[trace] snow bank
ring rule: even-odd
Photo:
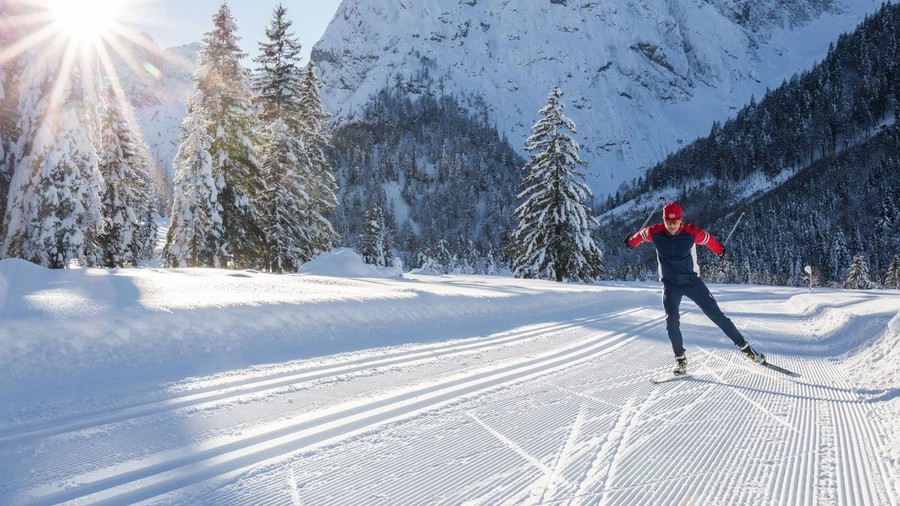
[[[845,364],[854,383],[863,388],[883,390],[885,395],[900,396],[900,352],[898,346],[900,342],[900,312],[890,319],[880,337],[874,340],[868,340],[864,345],[845,357]]]
[[[360,255],[352,249],[340,248],[330,252],[322,253],[318,257],[300,267],[300,273],[324,276],[345,277],[386,277],[381,271],[374,266],[365,263]]]
[[[148,377],[175,379],[253,365],[408,343],[469,337],[516,324],[537,320],[556,310],[596,303],[600,287],[568,286],[548,282],[480,277],[393,277],[393,266],[384,273],[367,265],[352,250],[336,250],[308,263],[301,274],[286,275],[218,269],[90,269],[50,270],[11,258],[0,262],[0,383],[22,387],[32,381],[50,384],[60,379],[86,387],[126,377]]]

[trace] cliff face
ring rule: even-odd
[[[529,2],[506,0],[345,0],[312,54],[320,75],[323,102],[338,124],[353,120],[377,91],[403,83],[414,96],[422,75],[440,82],[443,91],[461,99],[479,98],[487,104],[491,119],[517,149],[521,149],[552,85],[562,86],[568,115],[576,121],[589,183],[599,198],[615,191],[619,184],[643,174],[644,170],[688,142],[707,133],[713,121],[724,121],[738,108],[821,59],[840,33],[852,30],[865,14],[874,12],[881,3],[871,0],[844,2],[839,0],[745,1],[644,0],[623,2],[610,0],[544,0]]]

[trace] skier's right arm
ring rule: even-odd
[[[624,244],[628,249],[632,249],[641,244],[645,242],[653,242],[652,237],[650,230],[653,227],[647,227],[643,229],[632,235],[626,236],[624,240]]]

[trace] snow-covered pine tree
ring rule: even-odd
[[[17,160],[10,186],[10,195],[4,222],[4,240],[0,252],[1,257],[19,257],[49,268],[65,268],[73,262],[88,266],[99,265],[100,258],[97,239],[100,223],[100,177],[97,165],[97,155],[93,142],[91,104],[86,103],[79,61],[66,68],[66,75],[60,75],[62,66],[53,57],[34,61],[25,75],[18,110],[20,139],[14,147]]]
[[[532,154],[523,169],[526,175],[519,187],[520,191],[517,197],[521,203],[514,213],[517,226],[512,235],[512,260],[514,275],[518,277],[579,281],[595,280],[604,273],[602,253],[591,238],[591,228],[599,225],[586,204],[592,195],[577,167],[584,164],[578,153],[580,146],[571,136],[577,131],[574,122],[562,114],[561,89],[556,85],[549,94],[546,105],[538,111],[542,117],[533,127],[525,149]]]
[[[11,101],[5,91],[4,81],[6,80],[6,74],[3,68],[0,66],[0,211],[4,211],[6,207],[12,173],[11,161],[9,156],[10,150],[8,149],[11,139],[11,132],[15,123],[9,102]],[[0,229],[2,229],[2,221],[0,221]]]
[[[156,227],[153,214],[155,207],[154,190],[148,172],[148,149],[136,133],[126,115],[126,106],[109,86],[100,114],[101,142],[98,154],[100,172],[103,178],[101,201],[101,213],[103,221],[99,236],[99,242],[103,258],[103,264],[108,267],[118,267],[137,264],[141,258],[148,258],[153,251],[148,236],[155,236]]]
[[[313,246],[318,253],[330,250],[339,238],[337,233],[327,217],[333,213],[337,206],[336,192],[338,188],[333,169],[323,150],[330,144],[330,128],[328,122],[329,114],[324,111],[319,94],[318,81],[312,61],[306,65],[305,75],[301,84],[301,111],[300,118],[302,123],[301,136],[311,174],[311,178],[306,187],[310,202],[310,211],[307,216],[304,225],[312,232],[310,236],[313,242]]]
[[[6,199],[8,195],[10,175],[6,161],[7,145],[9,138],[7,132],[12,123],[9,113],[8,101],[5,91],[6,72],[5,67],[6,63],[0,63],[0,209],[5,209]],[[0,3],[0,18],[4,17],[4,8],[2,3]],[[5,37],[0,32],[0,42],[4,42]],[[7,43],[1,47],[8,47]]]
[[[4,213],[0,246],[0,258],[19,255],[24,237],[25,216],[29,213],[33,197],[33,182],[26,178],[26,169],[16,171],[25,153],[30,151],[35,134],[40,123],[39,119],[45,116],[44,110],[50,106],[49,98],[56,75],[55,62],[50,58],[39,59],[30,51],[4,62],[3,68],[7,78],[13,69],[18,70],[16,86],[17,97],[11,97],[13,90],[4,85],[4,96],[0,127],[6,144],[1,176],[5,188],[2,196]],[[9,26],[0,29],[0,43],[5,47],[11,46],[17,38]],[[4,17],[26,6],[0,2],[0,8]],[[15,195],[12,188],[17,188]],[[19,178],[14,180],[18,172]]]
[[[900,289],[900,255],[893,255],[890,265],[887,271],[884,284],[886,289]]]
[[[280,3],[275,9],[270,26],[265,30],[269,41],[260,43],[260,55],[254,60],[259,64],[254,83],[260,120],[266,126],[259,161],[267,189],[261,211],[265,224],[266,255],[265,264],[268,269],[278,272],[292,272],[324,250],[317,243],[317,231],[308,225],[315,222],[317,212],[311,200],[310,187],[314,178],[304,142],[306,136],[302,104],[302,74],[299,65],[300,43],[290,30],[291,22],[285,19],[286,10]]]
[[[222,238],[225,234],[218,197],[222,179],[215,177],[210,149],[212,139],[208,132],[205,116],[192,102],[188,104],[188,116],[183,123],[179,149],[174,161],[176,172],[173,195],[174,199],[164,254],[164,264],[173,267],[186,267],[207,266],[218,267],[223,256],[220,250],[223,246]]]
[[[361,255],[366,263],[378,266],[387,266],[391,256],[391,250],[389,237],[384,215],[381,207],[373,203],[365,215],[365,223],[362,228],[362,232],[358,240]]]
[[[240,63],[246,54],[239,48],[236,22],[224,0],[213,18],[214,29],[204,34],[195,72],[195,93],[192,98],[196,113],[205,115],[208,132],[212,140],[210,151],[212,158],[213,176],[219,189],[215,197],[221,211],[224,235],[207,234],[207,241],[221,241],[214,249],[218,256],[212,263],[224,267],[253,267],[261,265],[264,248],[263,228],[258,207],[263,198],[264,185],[254,152],[257,141],[258,123],[251,102],[251,94],[247,86],[248,74]]]
[[[492,248],[490,248],[487,253],[484,259],[484,268],[483,273],[490,276],[497,275],[499,271],[499,267],[498,262],[495,257],[494,252]]]
[[[852,262],[851,248],[848,246],[848,242],[846,236],[841,228],[837,227],[832,231],[822,231],[820,235],[823,249],[826,253],[824,270],[826,271],[826,277],[839,280],[841,273],[847,267],[848,262]]]
[[[4,56],[0,60],[0,153],[0,216],[0,251],[7,226],[5,221],[8,207],[12,180],[17,166],[23,155],[30,147],[36,128],[34,124],[41,115],[36,106],[46,106],[49,101],[45,100],[52,88],[53,78],[58,72],[56,66],[60,63],[49,55],[42,56],[27,44],[22,43],[28,36],[33,35],[34,22],[24,23],[20,21],[37,19],[46,6],[31,2],[13,2],[0,0],[0,47]],[[26,125],[29,129],[27,138],[21,134]],[[29,93],[37,93],[33,96],[24,97]],[[28,118],[22,117],[25,112]],[[44,46],[41,51],[48,49]]]
[[[277,119],[266,127],[260,152],[260,163],[268,184],[265,201],[261,207],[262,214],[265,218],[264,230],[267,246],[263,264],[272,272],[296,272],[301,265],[315,256],[311,231],[305,226],[306,216],[309,212],[308,197],[303,185],[304,178],[307,168],[301,161],[303,150],[299,138],[283,119]]]
[[[853,289],[870,289],[874,287],[870,277],[868,263],[861,252],[855,254],[853,258],[844,283],[844,288]]]
[[[264,125],[268,125],[277,120],[285,121],[290,128],[300,131],[301,91],[302,74],[299,64],[301,45],[295,34],[290,29],[293,23],[285,18],[286,8],[279,3],[275,8],[270,25],[264,30],[268,41],[259,42],[260,54],[253,59],[258,65],[253,82],[259,118]]]

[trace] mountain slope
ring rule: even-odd
[[[162,180],[158,186],[167,208],[170,203],[171,184],[174,179],[173,161],[177,152],[182,122],[186,116],[186,100],[193,91],[194,83],[194,64],[200,47],[200,43],[165,49],[159,48],[153,40],[148,37],[142,44],[128,44],[125,40],[117,43],[126,50],[121,53],[129,57],[114,60],[117,75],[134,111],[143,136],[149,147],[153,172]]]
[[[900,6],[893,4],[884,6],[851,33],[842,35],[822,63],[746,106],[723,125],[714,125],[707,137],[701,138],[651,169],[640,185],[622,189],[628,204],[644,200],[635,214],[624,205],[605,214],[604,240],[615,246],[623,235],[633,232],[649,211],[646,196],[653,204],[657,195],[682,202],[690,220],[722,235],[731,231],[741,211],[747,213],[732,243],[728,245],[730,263],[717,266],[715,276],[726,282],[806,284],[805,266],[810,265],[821,283],[842,283],[856,253],[863,253],[872,273],[871,281],[881,281],[900,250],[900,241],[893,232],[900,224],[896,203],[900,200],[900,166],[896,154],[900,148],[900,129],[896,123],[896,108],[900,100],[900,60],[897,49],[900,41]],[[619,248],[609,248],[607,258],[618,278],[633,276],[634,255]],[[623,202],[618,197],[606,207],[615,207]]]
[[[413,80],[425,68],[432,68],[429,76],[441,82],[445,91],[460,97],[479,96],[487,104],[491,119],[519,150],[549,89],[558,83],[567,95],[569,114],[579,127],[588,182],[600,198],[614,192],[618,185],[637,176],[668,153],[707,131],[714,120],[724,120],[733,110],[821,58],[839,33],[852,29],[866,13],[874,12],[881,2],[870,0],[852,2],[830,1],[699,2],[660,0],[633,2],[557,0],[525,3],[508,1],[440,1],[396,2],[385,0],[345,0],[311,55],[321,73],[323,102],[340,123],[357,118],[374,94],[400,80]]]

